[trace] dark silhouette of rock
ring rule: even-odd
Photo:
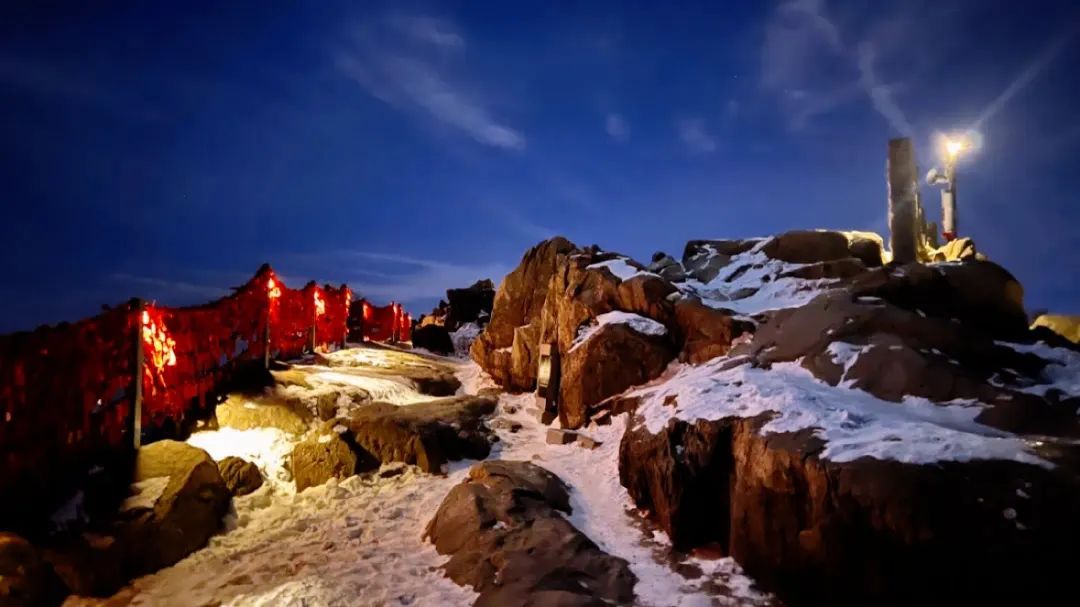
[[[445,326],[434,324],[428,324],[416,328],[412,333],[412,345],[416,348],[422,348],[434,353],[444,355],[449,355],[454,353],[454,348],[452,340]]]
[[[428,525],[426,535],[434,544],[439,553],[451,556],[444,568],[448,576],[459,584],[472,586],[479,594],[474,606],[525,605],[596,606],[631,603],[636,579],[625,560],[607,555],[565,519],[562,513],[570,514],[568,489],[560,479],[546,470],[528,462],[494,461],[475,464],[466,480],[451,490]]]
[[[453,331],[465,323],[475,322],[481,323],[491,316],[496,291],[494,285],[490,279],[481,280],[466,288],[452,289],[447,290],[448,310],[445,325],[449,331]]]
[[[67,593],[66,589],[39,551],[26,540],[12,533],[0,532],[0,607],[32,607],[60,605]]]
[[[256,465],[240,458],[229,456],[218,462],[218,467],[224,481],[231,494],[237,497],[249,494],[260,488],[264,481],[261,473]]]

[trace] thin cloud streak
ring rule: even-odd
[[[1024,68],[1021,72],[989,105],[976,120],[971,128],[977,130],[981,129],[985,123],[997,113],[1013,98],[1023,90],[1052,63],[1057,56],[1073,39],[1077,29],[1074,27],[1049,43],[1035,59]]]
[[[690,119],[684,119],[677,121],[676,128],[679,138],[690,151],[697,153],[713,153],[717,148],[716,141],[708,131],[703,119],[695,118]]]
[[[511,151],[520,151],[526,147],[526,139],[519,131],[496,119],[482,96],[466,90],[463,82],[449,75],[450,68],[457,64],[455,56],[464,43],[464,38],[444,22],[427,17],[403,17],[398,15],[375,22],[370,26],[358,30],[350,47],[339,51],[335,57],[335,66],[339,72],[365,89],[370,95],[401,111],[425,116],[462,133],[481,144]]]

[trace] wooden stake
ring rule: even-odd
[[[144,347],[142,338],[143,328],[143,314],[145,310],[145,302],[137,298],[134,302],[136,318],[134,336],[135,354],[134,361],[134,390],[132,420],[133,446],[136,451],[141,448],[141,427],[143,392],[143,383],[145,363]]]

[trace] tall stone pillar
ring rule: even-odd
[[[887,167],[888,197],[888,215],[890,234],[890,246],[894,261],[901,263],[913,262],[917,260],[917,240],[919,229],[918,190],[917,171],[912,141],[908,138],[898,138],[889,140]]]

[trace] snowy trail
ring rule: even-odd
[[[447,560],[422,539],[424,527],[449,490],[466,476],[472,461],[456,462],[445,476],[428,475],[410,467],[394,478],[354,477],[296,493],[286,468],[286,457],[298,439],[275,429],[225,430],[195,434],[188,442],[207,450],[216,460],[234,454],[257,464],[269,481],[254,494],[236,499],[224,531],[203,548],[172,567],[134,581],[126,593],[133,605],[305,606],[388,605],[446,606],[471,605],[478,595],[470,589],[460,587],[444,576],[439,566]],[[612,425],[585,432],[603,442],[596,450],[545,444],[546,428],[526,412],[533,396],[503,394],[496,415],[521,426],[515,434],[502,427],[490,458],[533,461],[560,476],[572,489],[570,521],[607,552],[626,559],[639,580],[636,590],[638,605],[659,607],[760,604],[766,602],[732,559],[683,558],[673,563],[669,541],[661,532],[649,536],[618,479],[617,451],[626,416],[616,417]],[[414,391],[409,382],[388,380],[393,386],[380,384],[380,396],[403,406],[428,398]],[[453,361],[465,394],[492,386],[473,362]],[[324,379],[318,385],[353,383],[350,375],[326,368],[311,368]],[[376,351],[359,350],[345,354],[374,367],[389,367]]]
[[[244,430],[227,429],[193,434],[188,442],[206,450],[216,460],[235,454],[257,464],[268,481],[256,493],[233,500],[234,510],[226,519],[224,532],[212,538],[208,546],[171,567],[132,582],[130,605],[197,606],[201,605],[246,606],[296,606],[471,605],[477,594],[457,585],[443,575],[439,567],[445,560],[422,537],[425,525],[452,486],[461,481],[472,462],[459,462],[446,476],[426,475],[411,467],[397,477],[353,477],[296,493],[285,462],[298,438],[272,428]],[[353,376],[346,371],[310,367],[318,391],[335,384],[363,387],[380,400],[405,405],[431,399],[415,391],[409,381]],[[356,355],[372,366],[387,366],[374,351]]]

